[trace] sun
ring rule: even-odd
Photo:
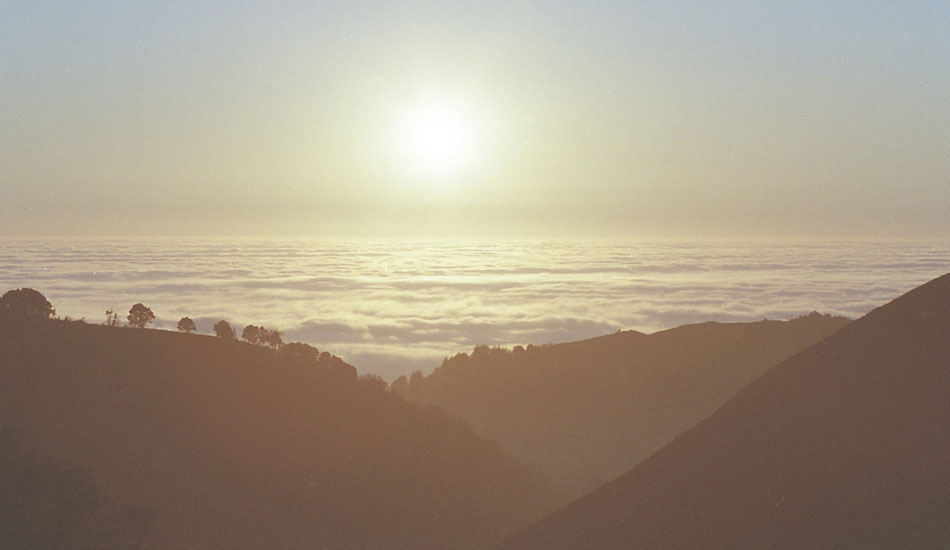
[[[464,106],[456,102],[448,101],[428,101],[408,111],[404,119],[402,134],[403,148],[413,169],[442,175],[458,171],[471,161],[476,147],[476,126],[474,118]]]

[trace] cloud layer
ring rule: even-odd
[[[221,318],[238,328],[251,323],[280,329],[287,341],[300,340],[345,357],[364,371],[375,372],[388,379],[415,369],[430,370],[443,358],[478,344],[505,345],[570,341],[625,329],[650,332],[683,324],[710,320],[745,321],[793,317],[813,310],[855,317],[950,269],[950,244],[862,243],[798,244],[677,243],[673,244],[537,242],[502,243],[393,241],[280,242],[251,240],[230,242],[150,240],[138,241],[46,240],[0,240],[0,290],[26,286],[42,291],[62,314],[99,323],[109,307],[123,314],[139,300],[154,309],[159,327],[173,328],[181,316],[191,316],[204,334]]]

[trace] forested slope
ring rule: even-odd
[[[776,366],[728,401],[722,408],[623,476],[575,502],[507,541],[502,547],[520,550],[593,548],[789,548],[946,548],[950,537],[950,400],[950,275],[945,275],[875,310],[826,339]]]
[[[146,548],[470,548],[492,541],[546,509],[554,495],[546,481],[459,422],[436,410],[424,410],[387,391],[382,381],[358,378],[354,368],[335,357],[299,344],[273,350],[233,340],[152,330],[97,326],[53,320],[0,319],[0,422],[14,427],[37,454],[64,460],[90,472],[92,481],[113,498],[152,510],[154,516]]]
[[[849,320],[815,313],[789,321],[763,321],[751,323],[707,323],[684,326],[648,335],[630,331],[577,342],[505,350],[478,346],[471,355],[461,354],[447,360],[429,376],[414,375],[410,381],[394,381],[393,388],[415,401],[438,406],[471,423],[477,432],[502,444],[506,449],[536,467],[577,496],[624,472],[709,414],[765,370],[846,325]]]

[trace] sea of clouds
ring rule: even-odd
[[[0,241],[0,291],[22,287],[36,288],[49,298],[60,315],[103,323],[106,309],[115,309],[123,319],[132,304],[142,301],[157,314],[156,327],[173,329],[180,317],[190,316],[204,334],[220,319],[228,320],[239,332],[246,323],[280,329],[285,341],[302,341],[343,357],[364,372],[375,372],[388,380],[415,370],[430,371],[444,358],[479,344],[505,345],[570,341],[628,329],[650,332],[687,323],[792,318],[814,310],[855,318],[950,269],[950,243],[675,243],[387,241],[240,241],[33,239]]]

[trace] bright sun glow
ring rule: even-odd
[[[445,174],[456,171],[471,161],[476,143],[474,118],[461,106],[450,102],[430,102],[411,110],[406,117],[403,132],[404,148],[414,169],[432,173]]]

